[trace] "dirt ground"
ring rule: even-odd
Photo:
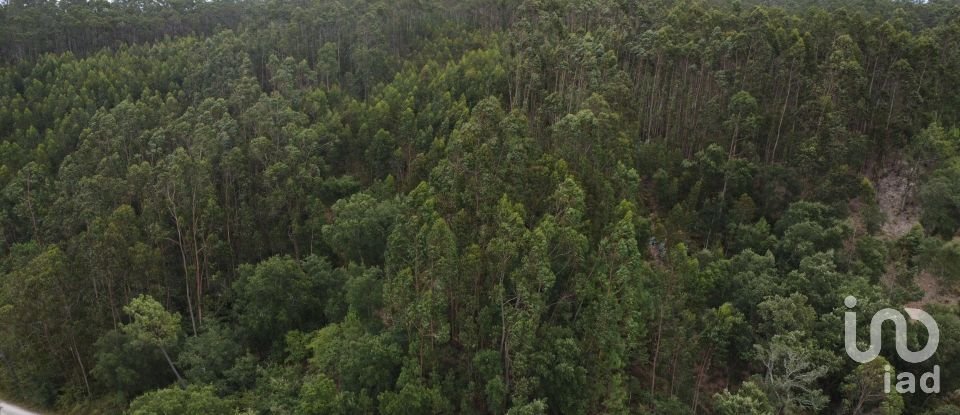
[[[886,215],[886,220],[882,228],[882,233],[891,240],[898,239],[907,233],[915,224],[919,223],[920,214],[919,207],[915,202],[914,194],[916,190],[916,184],[908,179],[909,167],[897,164],[897,166],[888,170],[876,183],[876,193],[881,211]]]
[[[886,216],[885,222],[881,229],[883,236],[889,240],[897,240],[909,232],[912,227],[919,223],[920,215],[920,207],[916,200],[917,185],[908,177],[912,176],[910,167],[899,163],[886,171],[876,182],[876,193],[881,210]],[[957,305],[960,301],[960,297],[952,287],[943,287],[939,277],[928,271],[924,270],[917,274],[914,281],[924,294],[922,299],[904,305],[908,307],[921,308],[929,304]],[[892,266],[885,276],[881,280],[888,286],[895,284],[895,272]]]
[[[905,304],[906,307],[917,308],[922,308],[928,304],[957,305],[960,301],[957,294],[951,289],[942,287],[938,277],[926,271],[921,271],[915,279],[916,284],[921,288],[924,293],[923,299]]]

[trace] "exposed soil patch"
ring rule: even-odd
[[[907,233],[915,224],[919,223],[920,210],[914,200],[914,194],[916,190],[916,184],[908,178],[910,168],[899,161],[895,166],[884,172],[876,182],[876,191],[879,207],[886,217],[884,224],[881,229],[882,233],[890,239],[898,239]]]
[[[910,178],[914,176],[911,167],[899,161],[882,173],[875,183],[878,203],[886,218],[881,230],[883,237],[889,240],[897,240],[909,232],[915,225],[919,224],[920,214],[920,207],[916,200],[917,184]],[[904,304],[907,308],[922,308],[929,304],[956,305],[960,302],[960,298],[955,289],[942,283],[941,278],[928,271],[922,270],[914,278],[914,282],[923,291],[923,297],[919,300]],[[890,288],[896,284],[896,267],[888,265],[887,272],[881,278],[882,282]]]
[[[959,303],[957,294],[953,290],[948,287],[943,286],[940,282],[940,278],[926,271],[922,271],[916,276],[915,281],[918,286],[923,290],[924,294],[922,299],[905,304],[906,307],[917,308],[923,308],[928,304],[955,305]]]

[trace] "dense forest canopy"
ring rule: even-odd
[[[600,414],[960,414],[960,318],[955,291],[960,281],[960,5],[954,1],[469,0],[165,1],[11,0],[0,7],[0,397],[63,413],[198,414]],[[890,324],[880,358],[860,365],[843,352],[845,297],[856,296],[860,339],[868,339],[870,316],[881,308],[923,307],[940,325],[940,346],[931,360],[912,364],[896,354]],[[885,365],[899,372],[940,371],[940,394],[884,392]],[[907,341],[915,351],[927,342],[928,332],[913,324]]]

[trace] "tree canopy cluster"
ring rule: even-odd
[[[932,276],[948,294],[960,278],[960,46],[960,3],[948,1],[485,0],[156,1],[12,0],[0,6],[0,396],[65,413],[196,414],[819,414],[960,414],[960,316],[956,303],[925,306],[941,327],[940,347],[932,360],[915,364],[901,360],[891,345],[871,363],[858,364],[844,355],[843,298],[856,296],[861,340],[875,311],[923,299],[916,278]],[[884,366],[917,373],[940,365],[941,395],[883,392]],[[927,332],[912,326],[909,341],[915,351],[926,342]],[[905,218],[917,222],[907,233],[886,225]],[[892,209],[883,201],[893,191],[905,201]],[[889,176],[902,187],[878,186]]]

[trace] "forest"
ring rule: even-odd
[[[884,414],[960,415],[960,0],[361,0],[8,0],[0,3],[0,398],[45,413],[163,415],[346,414],[710,414],[725,415]],[[896,353],[894,324],[884,324],[880,356],[860,364],[845,353],[845,313],[854,312],[860,351],[866,347],[874,312],[923,308],[939,326],[939,346],[931,359],[913,363]],[[938,373],[939,394],[884,388],[892,373]],[[930,342],[930,330],[911,322],[905,341],[913,351]]]

